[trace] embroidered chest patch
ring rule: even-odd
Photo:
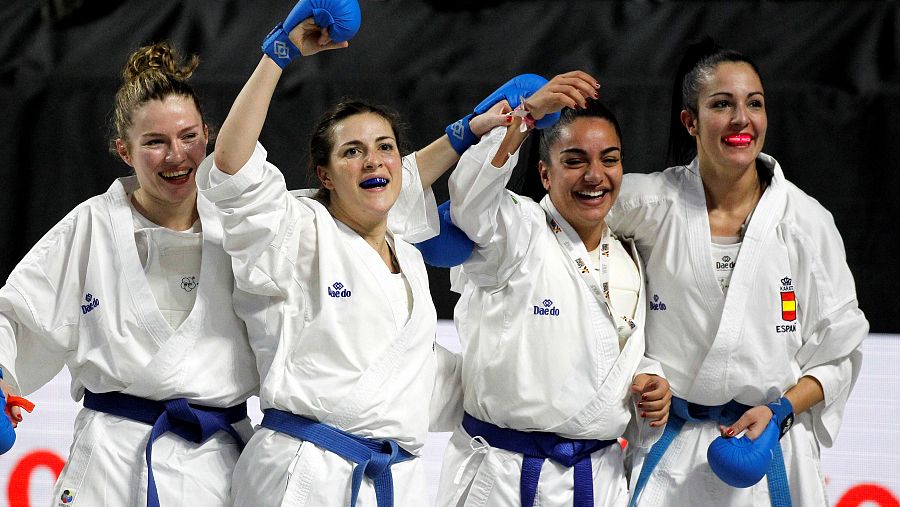
[[[791,278],[787,277],[780,280],[781,284],[780,292],[782,315],[782,320],[790,322],[796,320],[796,313],[797,307],[796,302],[796,298]]]
[[[542,301],[540,306],[536,305],[533,305],[533,315],[548,316],[552,316],[554,317],[559,316],[560,312],[553,304],[553,301],[549,299],[546,299]]]
[[[340,282],[336,282],[326,288],[327,292],[330,297],[335,298],[348,298],[352,295],[351,291],[347,288]]]
[[[87,304],[80,305],[83,316],[92,311],[100,305],[100,299],[94,296],[90,293],[86,293],[84,299]]]
[[[71,505],[74,501],[76,493],[75,489],[68,488],[63,490],[59,498],[58,506],[63,507]]]

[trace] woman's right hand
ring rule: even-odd
[[[328,34],[328,30],[320,27],[316,24],[313,18],[308,18],[300,23],[290,31],[289,38],[300,51],[303,56],[309,56],[325,50],[339,49],[348,47],[349,43],[345,41],[340,43],[333,42]]]
[[[598,81],[590,75],[582,71],[573,71],[555,76],[546,84],[526,100],[526,107],[533,118],[537,120],[547,115],[561,110],[566,107],[573,108],[583,108],[587,106],[587,98],[599,98],[598,89],[600,85]]]
[[[484,113],[476,115],[469,120],[470,129],[479,138],[496,127],[509,125],[511,122],[511,118],[509,114],[511,112],[511,108],[506,100],[500,100]]]

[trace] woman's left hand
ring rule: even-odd
[[[722,436],[726,438],[733,437],[739,434],[743,431],[746,431],[745,435],[752,440],[756,440],[763,432],[773,416],[772,412],[766,405],[760,405],[752,408],[746,411],[735,423],[728,427],[720,425],[719,428]]]
[[[586,107],[588,98],[598,98],[599,82],[590,75],[582,71],[572,71],[554,77],[530,97],[525,100],[528,111],[534,119],[538,120],[549,114],[559,111],[566,107],[575,108]]]
[[[634,377],[631,391],[635,401],[639,416],[644,419],[650,420],[650,427],[660,427],[665,425],[668,419],[671,402],[671,390],[668,382],[665,378],[655,375],[639,374]]]

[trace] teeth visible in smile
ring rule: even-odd
[[[186,175],[190,172],[190,169],[183,169],[185,170],[169,171],[165,171],[160,174],[165,178],[173,178]]]
[[[604,196],[607,192],[607,190],[598,190],[596,191],[591,192],[583,191],[577,192],[578,194],[583,195],[589,197],[600,197]]]

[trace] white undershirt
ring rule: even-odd
[[[397,324],[398,330],[405,326],[411,316],[412,304],[412,292],[411,287],[404,273],[389,273],[388,282],[386,289],[393,314]],[[389,237],[388,242],[393,253],[393,243]]]
[[[160,312],[173,329],[177,329],[189,315],[195,302],[200,275],[202,248],[202,232],[199,220],[195,221],[188,231],[174,231],[156,224],[139,213],[132,204],[132,214],[137,251],[153,296]]]
[[[727,292],[741,245],[741,238],[737,236],[733,237],[723,237],[713,236],[711,246],[711,255],[712,265],[715,275],[723,294],[727,294]]]
[[[611,240],[610,245],[609,268],[610,272],[609,287],[610,303],[617,313],[634,318],[638,300],[641,282],[637,267],[632,258],[625,249],[619,240]],[[599,285],[600,248],[599,247],[587,253],[595,268],[593,274]],[[620,351],[623,348],[628,338],[619,338]]]

